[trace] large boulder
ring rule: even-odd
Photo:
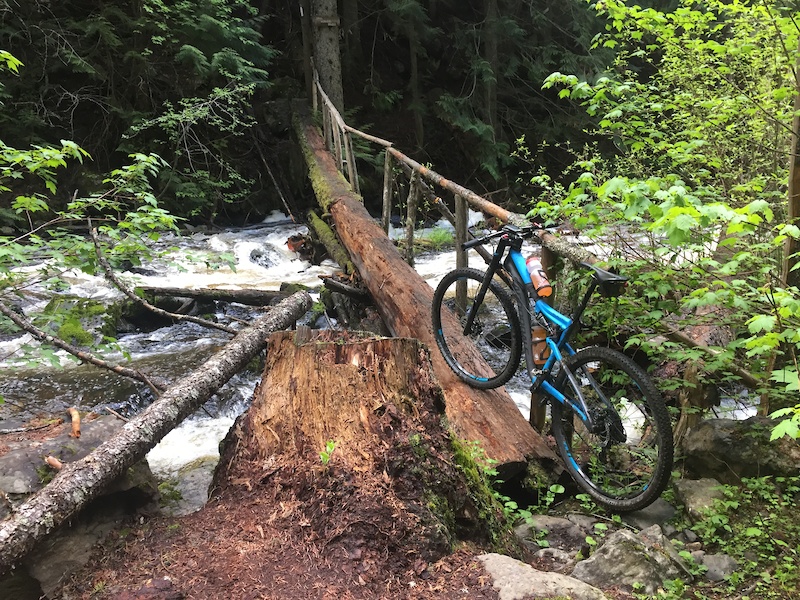
[[[684,561],[670,541],[663,534],[659,524],[635,534],[627,529],[616,531],[598,548],[592,556],[576,564],[571,576],[599,588],[610,588],[622,582],[640,584],[644,593],[651,595],[667,581],[680,578],[691,581],[693,577]]]
[[[552,572],[538,571],[531,566],[508,556],[493,553],[484,555],[478,557],[482,562],[486,571],[492,577],[494,589],[498,591],[501,600],[519,600],[537,598],[560,598],[565,597],[574,600],[607,600],[607,596],[600,590],[572,577]]]
[[[713,419],[704,421],[688,433],[683,443],[684,464],[688,475],[694,478],[714,478],[722,483],[737,484],[744,478],[772,475],[779,476],[795,476],[800,474],[800,445],[797,440],[785,437],[770,442],[770,433],[777,422],[763,417],[753,417],[747,420]]]

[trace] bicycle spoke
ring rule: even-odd
[[[435,292],[432,307],[435,338],[445,360],[457,375],[471,385],[486,389],[502,385],[513,375],[519,364],[521,352],[521,340],[518,318],[508,291],[497,282],[493,281],[481,300],[478,296],[482,285],[483,273],[473,269],[459,269],[445,276]]]

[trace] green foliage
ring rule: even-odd
[[[319,454],[321,462],[323,466],[327,466],[331,459],[334,452],[336,448],[336,442],[333,440],[328,440],[324,449]]]
[[[98,162],[86,165],[84,171],[109,171],[119,167],[126,154],[159,154],[167,160],[159,194],[164,205],[177,213],[210,219],[252,192],[254,178],[244,173],[251,160],[232,168],[233,158],[245,156],[253,144],[243,137],[252,125],[249,115],[252,92],[269,86],[268,69],[278,53],[262,41],[259,31],[265,18],[245,0],[213,0],[169,2],[146,0],[138,4],[100,3],[90,8],[60,4],[44,9],[37,3],[28,3],[14,11],[4,11],[4,25],[9,52],[21,60],[11,60],[8,53],[0,55],[0,65],[16,73],[22,61],[25,65],[20,77],[6,85],[5,104],[0,107],[0,117],[5,141],[19,147],[52,145],[53,135],[74,140],[82,147],[89,149]],[[76,187],[91,193],[93,177],[84,177]],[[36,207],[35,196],[31,197],[24,205]]]
[[[558,72],[545,79],[544,88],[558,90],[559,96],[581,106],[594,121],[592,134],[596,141],[582,149],[565,148],[575,158],[559,183],[539,169],[530,179],[535,200],[530,214],[552,221],[567,219],[588,234],[601,238],[609,262],[633,277],[631,291],[614,302],[597,303],[589,316],[606,324],[609,337],[624,336],[628,346],[641,348],[660,361],[667,359],[692,362],[704,359],[704,377],[730,378],[731,363],[746,364],[752,373],[767,372],[776,354],[786,381],[796,382],[796,351],[800,336],[800,304],[797,290],[781,284],[784,239],[799,232],[793,224],[785,224],[788,143],[790,138],[798,30],[792,12],[775,3],[682,2],[674,11],[658,11],[613,0],[592,5],[606,21],[606,33],[595,38],[595,47],[613,48],[617,57],[607,70],[591,80]],[[689,324],[717,323],[722,319],[733,330],[733,343],[712,348],[713,356],[670,343],[652,342],[657,334]],[[785,403],[793,388],[763,382],[773,402]],[[517,155],[537,164],[522,140]],[[628,232],[636,232],[634,245]],[[632,325],[620,330],[619,322]]]
[[[751,598],[783,598],[796,596],[800,583],[800,572],[797,567],[800,544],[800,529],[796,517],[800,495],[800,478],[765,477],[742,480],[742,486],[724,486],[724,499],[715,501],[713,507],[707,510],[700,521],[692,528],[701,538],[709,552],[723,552],[735,559],[740,568],[723,583],[717,597],[737,597],[742,588],[751,589]]]

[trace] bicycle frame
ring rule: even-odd
[[[496,273],[502,273],[500,265],[502,260],[503,268],[514,284],[510,286],[518,303],[526,368],[531,381],[531,394],[540,390],[573,410],[585,424],[589,431],[596,431],[599,424],[595,422],[581,393],[574,400],[566,396],[552,385],[549,380],[550,371],[557,363],[574,385],[573,389],[580,389],[571,370],[563,364],[564,351],[569,355],[576,353],[569,343],[580,328],[580,319],[598,282],[593,278],[582,300],[571,317],[564,315],[536,295],[521,251],[522,237],[511,238],[507,233],[499,239],[473,306],[477,306],[482,302],[491,281]],[[538,373],[534,371],[532,332],[533,318],[547,327],[546,342],[550,350],[550,355]],[[465,331],[470,331],[475,314],[468,314]],[[556,341],[551,337],[553,324],[561,331]],[[607,399],[601,394],[604,401],[610,405]],[[508,254],[504,260],[502,259],[508,249]],[[534,303],[531,311],[531,299]]]

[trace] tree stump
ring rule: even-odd
[[[236,422],[224,444],[215,483],[221,503],[230,486],[245,485],[268,507],[260,519],[279,520],[285,530],[301,527],[323,553],[344,552],[352,559],[353,578],[368,581],[386,577],[386,562],[397,573],[419,572],[449,552],[458,538],[486,539],[496,531],[501,513],[470,455],[470,447],[453,440],[444,425],[444,396],[434,377],[427,348],[416,339],[364,337],[345,333],[303,330],[270,336],[265,376],[255,392],[251,408]]]

